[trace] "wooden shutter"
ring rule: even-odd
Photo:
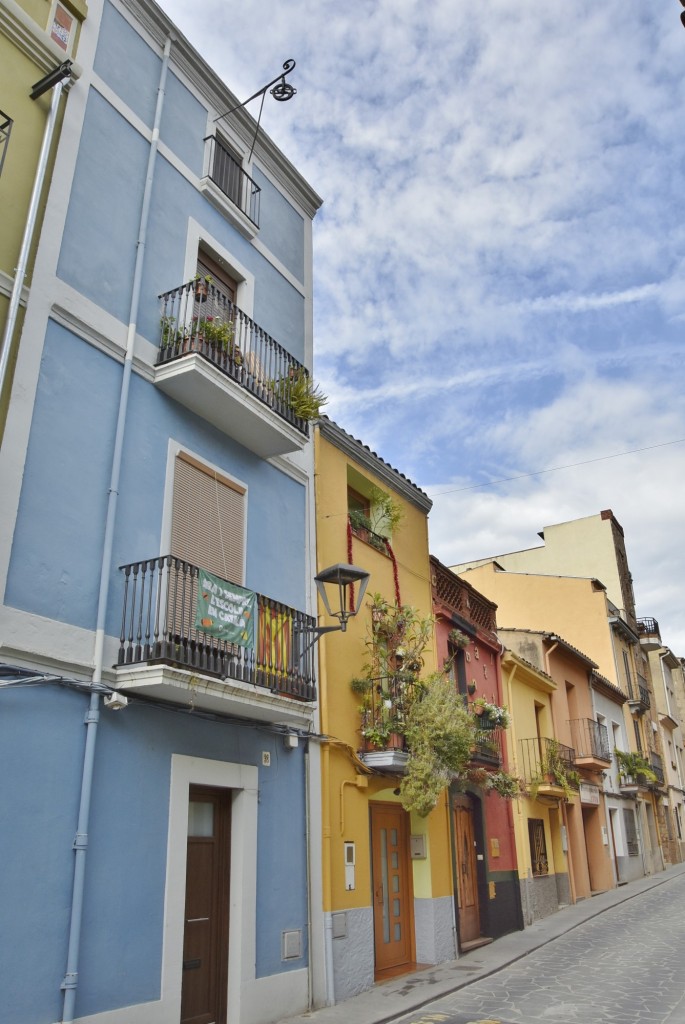
[[[186,454],[181,452],[176,456],[172,511],[171,553],[224,579],[240,585],[244,583],[245,490]]]
[[[202,250],[198,253],[197,264],[197,273],[203,281],[207,276],[211,278],[213,283],[217,289],[223,293],[235,305],[236,297],[237,283],[233,277],[217,262]]]

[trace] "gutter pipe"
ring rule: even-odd
[[[50,108],[44,131],[27,217],[12,288],[5,327],[0,345],[0,395],[4,389],[8,371],[12,337],[15,329],[27,265],[35,231],[40,201],[45,179],[61,96],[71,78],[59,80],[53,88]],[[71,75],[71,64],[68,71]]]
[[[114,532],[132,366],[149,214],[171,44],[169,36],[165,42],[139,227],[127,339],[112,463],[101,567],[94,651],[94,666],[89,710],[85,714],[86,736],[77,831],[74,843],[75,861],[66,974],[61,986],[64,993],[62,1024],[72,1024],[74,1019],[84,895],[86,857],[96,737],[100,711],[99,704],[104,653],[105,628],[112,560]]]

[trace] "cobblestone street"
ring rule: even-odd
[[[528,1024],[539,1021],[548,1024],[685,1024],[685,875],[681,875],[588,921],[552,943],[500,971],[399,1019],[404,1024]]]

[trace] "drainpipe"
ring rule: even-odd
[[[5,327],[0,345],[0,396],[4,389],[9,363],[11,343],[16,324],[23,285],[37,220],[39,207],[62,93],[70,84],[72,71],[71,62],[67,61],[57,71],[65,76],[52,87],[51,105],[45,127],[27,217],[12,288]],[[31,98],[38,98],[41,92]],[[39,83],[34,88],[34,93],[38,87]]]
[[[126,351],[122,379],[103,545],[94,651],[94,665],[90,705],[85,717],[86,735],[77,831],[74,843],[75,862],[66,974],[61,987],[64,992],[62,1024],[71,1024],[74,1019],[84,893],[86,858],[95,748],[99,715],[99,686],[102,676],[106,616],[111,568],[114,531],[132,365],[149,213],[171,43],[168,37],[165,43],[140,221],[131,299]]]

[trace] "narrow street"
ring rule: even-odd
[[[685,974],[683,970],[685,942],[685,874],[680,875],[600,914],[542,948],[507,967],[396,1020],[402,1024],[531,1024],[538,1021],[548,1024],[685,1024]]]

